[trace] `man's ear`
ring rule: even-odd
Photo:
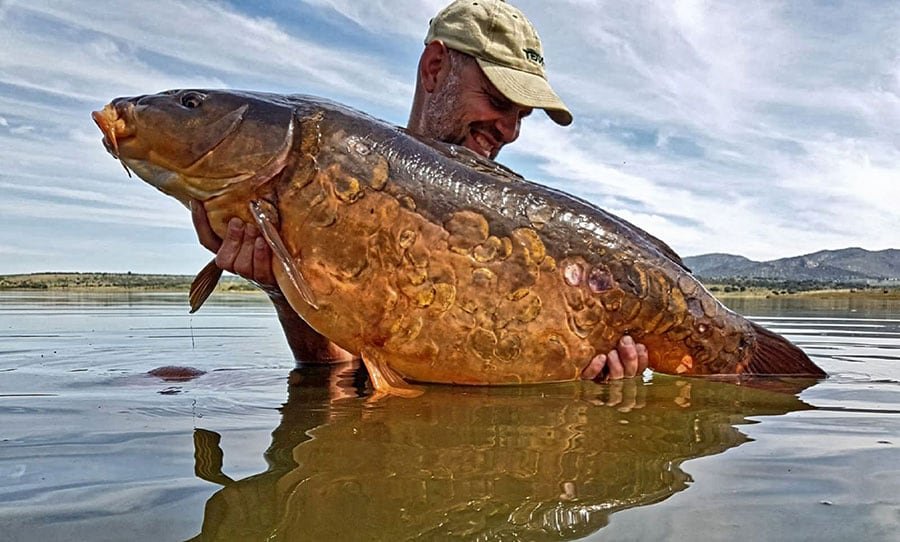
[[[442,82],[444,78],[449,71],[450,64],[449,55],[449,51],[445,44],[439,40],[434,40],[427,45],[421,56],[419,66],[419,76],[422,83],[423,87],[428,93],[432,93]]]

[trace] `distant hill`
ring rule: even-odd
[[[890,249],[879,251],[870,251],[860,248],[848,248],[839,250],[827,250],[799,256],[760,262],[754,261],[742,256],[717,253],[694,256],[684,258],[685,263],[696,276],[706,280],[743,279],[758,279],[776,281],[797,281],[862,283],[871,281],[900,280],[900,250]]]

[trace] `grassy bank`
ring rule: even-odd
[[[118,273],[49,273],[0,275],[0,290],[52,290],[89,291],[93,290],[116,291],[188,291],[194,276],[184,275]],[[823,285],[817,289],[814,285],[806,284],[803,289],[787,288],[783,285],[751,286],[720,283],[709,283],[705,286],[716,296],[723,299],[736,298],[766,298],[775,297],[854,298],[900,300],[900,286],[863,286],[854,288]],[[216,290],[231,292],[258,292],[257,288],[242,278],[225,274]]]
[[[32,274],[0,275],[0,290],[38,290],[101,291],[188,291],[194,276],[184,275],[118,273],[34,273]],[[218,286],[216,291],[241,292],[255,292],[259,290],[242,278],[228,275],[224,275]]]
[[[718,283],[709,283],[704,285],[717,297],[721,299],[750,298],[772,298],[776,297],[791,298],[813,298],[818,299],[841,298],[849,298],[891,300],[900,300],[900,286],[886,286],[836,287],[829,285],[822,285],[817,288],[813,285],[801,290],[787,289],[778,285],[749,287]]]

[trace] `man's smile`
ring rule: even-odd
[[[470,136],[476,148],[471,149],[487,157],[493,159],[498,154],[500,146],[493,137],[482,131],[471,131]]]

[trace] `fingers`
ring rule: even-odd
[[[608,353],[595,356],[591,361],[588,366],[584,368],[581,375],[582,379],[596,380],[600,382],[608,380],[617,380],[625,378],[631,378],[642,375],[649,365],[649,358],[647,348],[642,344],[636,343],[629,335],[625,335],[620,340],[616,348]]]
[[[609,368],[610,379],[625,378],[631,378],[642,375],[649,365],[649,358],[647,348],[642,344],[636,343],[629,335],[625,335],[620,340],[616,349],[609,354],[610,361]],[[614,352],[617,356],[612,356]]]
[[[235,262],[239,254],[244,238],[245,225],[240,219],[235,217],[228,222],[226,235],[216,253],[216,264],[224,270],[239,274],[235,269]]]
[[[638,366],[635,375],[636,376],[642,375],[649,367],[649,358],[648,351],[645,345],[637,342],[636,347],[638,358]]]
[[[588,366],[584,368],[581,374],[581,379],[590,380],[600,379],[601,375],[603,375],[603,370],[606,365],[607,359],[607,355],[601,354],[594,357],[591,361]]]
[[[218,237],[211,226],[203,203],[197,200],[191,200],[192,220],[200,243],[209,250],[216,253],[216,265],[222,269],[231,272],[265,287],[274,287],[276,282],[271,266],[271,249],[255,225],[246,223],[234,216],[228,223],[226,235],[224,239]]]
[[[240,242],[236,247],[237,253],[234,259],[233,267],[233,272],[248,279],[255,280],[254,271],[254,262],[255,242],[258,237],[258,233],[255,226],[241,223],[242,229]],[[230,239],[227,239],[223,245],[227,244]],[[229,237],[231,228],[229,226]]]
[[[276,285],[276,281],[272,269],[272,255],[270,247],[263,236],[259,234],[254,243],[253,262],[255,282],[263,286],[270,287]]]
[[[203,203],[198,200],[191,200],[190,205],[192,216],[192,220],[198,239],[203,246],[212,252],[217,252],[222,244],[222,239],[218,237],[210,225],[206,211]]]
[[[255,282],[262,286],[274,286],[276,282],[271,267],[271,250],[255,225],[247,224],[235,217],[229,221],[227,232],[216,255],[216,264],[222,269],[236,274],[244,278]]]
[[[596,398],[588,400],[593,404],[599,406],[613,407],[620,412],[629,412],[633,410],[643,408],[646,404],[646,391],[640,380],[632,379],[624,379],[622,380],[610,381],[607,385],[600,388],[600,392]]]
[[[608,380],[622,380],[625,376],[625,368],[623,365],[622,359],[617,350],[612,350],[607,355],[608,361],[607,366]]]

